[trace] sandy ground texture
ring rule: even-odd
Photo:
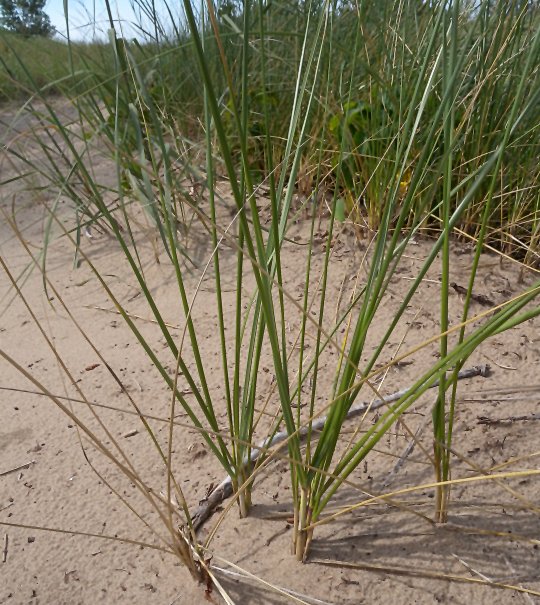
[[[296,602],[342,604],[531,604],[540,600],[519,588],[540,592],[539,479],[535,475],[509,480],[464,483],[454,486],[447,526],[432,524],[434,489],[426,488],[355,510],[317,528],[307,564],[297,563],[291,554],[291,500],[286,459],[273,462],[256,479],[251,517],[240,520],[234,507],[226,514],[216,513],[200,531],[203,539],[219,524],[211,545],[213,566],[229,570],[217,575],[234,603],[250,605]],[[0,604],[194,604],[220,601],[216,591],[208,597],[172,556],[159,550],[160,521],[139,491],[87,443],[70,418],[18,371],[3,360],[0,364],[0,522],[27,526],[0,526]],[[167,441],[171,394],[90,269],[93,262],[173,376],[174,361],[116,241],[97,230],[81,241],[84,254],[75,264],[72,245],[57,228],[47,256],[48,291],[28,252],[38,257],[47,218],[43,205],[56,201],[51,190],[23,191],[24,184],[14,180],[1,189],[0,254],[23,293],[17,296],[4,268],[0,278],[0,347],[109,444],[115,439],[146,485],[157,493],[166,488],[166,470],[128,399],[136,401],[163,446]],[[537,469],[540,437],[537,414],[540,395],[540,336],[538,321],[529,321],[481,345],[466,365],[490,364],[492,374],[459,383],[453,478],[472,477],[480,472]],[[424,395],[351,477],[351,484],[342,488],[330,509],[362,501],[366,494],[386,493],[432,482],[430,412],[435,393]],[[195,224],[187,242],[196,265],[185,280],[190,297],[200,285],[193,312],[210,391],[217,404],[220,423],[225,421],[221,360],[216,336],[216,309],[211,270],[198,284],[211,248],[207,234]],[[177,408],[172,467],[192,509],[224,475],[181,409]],[[344,231],[334,243],[328,287],[328,324],[345,307],[357,282],[361,282],[370,253],[369,242]],[[438,264],[434,264],[381,359],[409,350],[438,333]],[[136,235],[147,282],[176,342],[182,339],[184,324],[174,273],[162,253],[157,264],[154,243],[142,227]],[[499,304],[522,291],[536,278],[509,261],[487,253],[481,260],[476,292]],[[377,315],[366,346],[367,357],[390,322],[431,245],[426,239],[410,245]],[[293,299],[302,297],[309,223],[300,215],[283,250],[284,282]],[[438,347],[434,342],[384,373],[377,387],[384,396],[413,383],[436,357]],[[225,321],[234,326],[236,254],[225,246],[222,258]],[[259,408],[275,414],[278,404],[268,351],[264,351],[259,387]],[[451,255],[452,280],[464,287],[472,260],[469,247],[456,241]],[[332,348],[321,362],[317,405],[322,408],[326,403],[338,357]],[[313,258],[313,284],[322,268],[325,238],[323,217]],[[344,442],[372,425],[375,412],[347,424]],[[292,349],[300,320],[292,305],[287,328]],[[457,324],[462,306],[459,293],[452,290],[450,320]],[[3,182],[22,167],[3,158],[0,167]],[[419,443],[398,470],[395,465],[417,431]],[[79,331],[80,326],[120,380],[123,390]],[[107,407],[94,407],[110,434],[105,434],[82,399]],[[94,169],[105,178],[111,174],[110,166],[96,155]],[[14,233],[7,217],[15,219],[28,251]],[[59,210],[68,223],[72,218],[67,202]],[[256,438],[263,437],[268,423],[264,415]],[[248,274],[245,285],[247,302],[254,281]],[[479,302],[473,303],[475,314],[488,310]],[[193,359],[186,344],[185,361],[193,368]],[[189,400],[189,390],[180,377],[179,385]],[[369,402],[372,393],[364,389],[359,396]],[[71,382],[53,350],[71,373]],[[38,323],[49,339],[52,349],[38,330]],[[290,597],[270,586],[295,592]],[[26,153],[40,153],[29,142]],[[4,139],[20,136],[4,130]],[[137,514],[129,510],[118,496],[126,500]]]

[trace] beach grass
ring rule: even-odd
[[[307,560],[317,527],[339,516],[327,511],[359,467],[426,391],[436,385],[438,395],[432,410],[434,521],[445,524],[449,505],[458,373],[483,342],[540,315],[538,282],[489,312],[471,312],[480,256],[487,246],[534,269],[538,261],[539,175],[540,32],[538,7],[521,2],[417,2],[410,0],[352,5],[247,2],[241,10],[222,11],[184,0],[184,26],[165,36],[144,42],[124,40],[111,21],[110,42],[98,48],[108,59],[104,70],[85,57],[81,69],[73,59],[66,78],[55,72],[53,82],[77,109],[84,130],[76,132],[62,124],[49,100],[49,87],[23,70],[25,89],[46,108],[38,117],[43,125],[55,125],[55,138],[35,140],[47,159],[45,167],[29,159],[26,165],[73,207],[74,221],[67,227],[50,203],[47,241],[56,233],[72,242],[74,253],[87,264],[170,392],[169,439],[163,448],[141,414],[142,423],[168,472],[164,501],[148,496],[169,534],[166,545],[202,581],[208,572],[187,505],[173,471],[174,417],[181,407],[230,480],[241,518],[250,515],[254,479],[276,454],[269,446],[280,429],[287,434],[277,449],[288,457],[293,513],[293,552],[299,561]],[[95,227],[105,228],[114,238],[166,345],[158,355],[80,244],[86,230]],[[352,440],[345,431],[348,414],[360,397],[380,396],[376,383],[385,370],[436,341],[439,354],[418,371],[414,384]],[[349,306],[331,318],[326,286],[335,245],[346,226],[370,244],[369,260]],[[142,215],[153,230],[156,254],[174,269],[174,285],[185,324],[181,340],[168,327],[144,270],[137,230]],[[390,344],[405,326],[410,302],[418,296],[423,278],[436,267],[439,272],[436,327],[432,337],[401,356],[389,355]],[[373,349],[366,347],[409,245],[426,235],[431,247]],[[192,310],[201,292],[188,286],[193,269],[213,280],[212,306],[219,363],[217,371],[206,359]],[[471,242],[471,266],[465,280],[460,321],[452,324],[448,318],[451,289],[450,245],[457,237]],[[304,284],[300,299],[293,297],[287,282],[285,243],[299,213],[310,226],[310,236],[302,247]],[[115,187],[97,181],[87,160],[96,146],[107,151],[115,172]],[[189,237],[193,228],[205,229],[213,251],[201,266],[190,256]],[[226,277],[235,284],[234,318],[229,325],[224,312],[224,258],[232,250],[236,260]],[[279,403],[261,446],[254,440],[261,416],[258,402],[261,394]],[[328,350],[334,351],[333,388],[321,393],[319,375]],[[179,535],[167,506],[174,495],[182,505],[188,529]],[[318,225],[324,226],[322,268],[315,279],[312,256]],[[264,358],[276,380],[273,392],[260,394]],[[94,439],[97,448],[133,481],[136,473]],[[210,370],[223,374],[223,393],[217,400],[208,385]],[[225,179],[233,213],[223,221],[224,200],[216,185]],[[299,318],[293,344],[286,329],[292,316]],[[189,385],[190,399],[178,387],[179,376]],[[27,58],[15,48],[16,64],[24,65]],[[259,200],[262,186],[266,203],[264,220]],[[315,430],[314,423],[323,414],[327,422]],[[40,264],[46,282],[46,256]]]

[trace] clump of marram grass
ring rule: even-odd
[[[189,65],[197,64],[196,118],[175,115],[175,99],[165,66],[171,49],[160,49],[152,78],[141,66],[134,45],[119,39],[111,22],[111,51],[116,76],[105,81],[96,75],[92,88],[75,100],[82,122],[92,127],[93,137],[64,128],[49,102],[43,121],[56,125],[54,138],[37,140],[49,164],[30,166],[76,206],[75,235],[64,233],[86,261],[169,389],[171,397],[169,442],[161,454],[168,471],[167,506],[175,489],[189,525],[190,513],[171,471],[174,411],[181,406],[229,477],[241,516],[249,515],[254,477],[275,451],[254,457],[262,365],[271,363],[279,409],[267,430],[267,441],[283,426],[287,436],[282,445],[289,463],[294,516],[293,551],[298,560],[306,560],[316,527],[336,517],[326,509],[367,456],[428,389],[438,384],[438,397],[433,409],[433,456],[436,522],[446,522],[449,501],[458,372],[484,341],[540,314],[540,308],[531,305],[539,291],[538,283],[490,313],[471,318],[470,307],[480,256],[487,241],[509,251],[519,245],[528,260],[536,254],[529,244],[538,238],[538,210],[532,202],[538,191],[536,106],[540,43],[537,10],[517,3],[483,2],[478,10],[459,2],[401,3],[398,15],[378,33],[366,32],[361,20],[387,24],[389,6],[354,11],[323,4],[308,10],[295,33],[274,27],[282,8],[246,3],[241,14],[226,17],[207,5],[198,9],[184,0],[186,29],[180,35],[189,41]],[[362,393],[377,391],[372,380],[397,360],[388,358],[388,345],[406,320],[406,311],[427,272],[440,261],[440,325],[432,340],[439,342],[439,356],[417,376],[415,383],[350,442],[343,430],[349,412]],[[121,250],[166,345],[165,353],[157,354],[107,283],[107,278],[84,255],[79,234],[98,221],[107,226]],[[373,232],[372,249],[364,278],[348,308],[333,319],[329,317],[327,283],[333,247],[346,220]],[[172,266],[186,330],[179,341],[167,325],[144,270],[136,234],[142,212],[158,239],[155,250]],[[188,278],[195,269],[214,282],[215,344],[219,350],[227,421],[219,421],[217,402],[208,386],[209,361],[204,358],[192,310],[200,291],[190,291]],[[437,224],[437,234],[408,291],[373,351],[366,347],[391,282],[413,237]],[[311,174],[313,194],[301,203],[310,223],[310,237],[304,247],[304,288],[300,301],[292,296],[285,275],[284,243],[297,214],[292,204],[296,185]],[[471,236],[475,246],[459,326],[449,324],[450,240],[459,229]],[[94,145],[109,149],[117,170],[114,194],[95,178],[85,159]],[[193,530],[169,545],[200,580],[209,572]],[[189,257],[189,226],[206,229],[213,251],[202,268]],[[224,315],[224,260],[232,249],[237,258],[231,275],[236,291],[233,318]],[[333,385],[322,408],[318,403],[324,355],[332,346],[337,352]],[[324,221],[324,261],[316,282],[312,259],[317,228]],[[217,193],[217,178],[225,175],[234,209],[224,220],[224,200]],[[262,179],[268,193],[266,222],[256,196]],[[185,125],[198,119],[203,137],[194,144]],[[285,328],[291,315],[300,317],[294,346]],[[317,202],[323,190],[330,192],[325,219]],[[283,59],[282,45],[294,38],[292,59]],[[188,400],[176,384],[181,374],[193,397]],[[172,537],[178,534],[166,510],[162,520]],[[521,151],[528,170],[517,169],[513,157]],[[319,432],[312,425],[322,413],[328,417]],[[61,224],[52,206],[49,227]],[[294,85],[286,87],[285,74],[293,73]],[[305,157],[314,158],[315,164],[306,170]],[[304,346],[308,336],[312,343],[311,356]],[[167,367],[172,358],[176,369],[172,376]],[[282,96],[277,95],[278,84],[287,88]],[[508,203],[512,192],[521,203]],[[203,188],[195,196],[194,180]]]

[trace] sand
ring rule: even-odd
[[[361,508],[317,529],[307,563],[297,563],[290,553],[291,500],[286,459],[272,463],[256,480],[251,517],[240,520],[235,506],[224,517],[211,544],[213,566],[231,569],[227,560],[264,581],[298,593],[305,602],[341,604],[522,603],[540,602],[539,598],[488,583],[500,583],[540,591],[538,502],[540,493],[538,476],[522,477],[511,481],[462,484],[453,487],[448,526],[432,525],[434,489],[426,488],[402,497],[407,506],[379,505]],[[155,514],[134,487],[81,437],[73,421],[4,360],[0,364],[2,423],[0,427],[0,521],[29,527],[0,526],[0,599],[0,603],[82,604],[127,602],[135,604],[208,603],[203,587],[197,586],[173,556],[152,548],[160,542],[142,521],[162,532]],[[27,271],[31,260],[5,218],[0,223],[0,253],[13,276],[18,278],[25,299],[87,399],[116,409],[97,408],[101,418],[147,485],[158,492],[166,488],[165,469],[126,396],[60,304],[62,300],[145,415],[167,418],[171,401],[165,384],[83,259],[74,267],[73,247],[57,228],[48,253],[47,274],[57,291],[45,294],[39,270]],[[493,420],[537,414],[540,395],[540,339],[537,321],[530,321],[483,344],[465,365],[491,364],[492,374],[459,383],[453,478],[472,477],[478,469],[520,470],[537,469],[540,443],[539,421],[530,418],[494,424]],[[99,430],[25,306],[2,270],[0,281],[0,347],[55,395],[68,397],[76,415]],[[173,374],[175,366],[120,249],[112,237],[95,230],[81,244],[84,253],[107,277],[107,283],[134,317],[136,325]],[[402,425],[394,429],[350,478],[364,492],[375,494],[433,482],[433,471],[419,445],[395,474],[391,474],[410,439]],[[173,463],[175,473],[192,509],[225,475],[182,410],[177,410]],[[335,243],[330,274],[327,318],[330,326],[337,309],[343,310],[369,255],[369,242],[346,230]],[[384,356],[408,350],[438,333],[438,266],[433,266]],[[51,190],[23,191],[28,182],[15,181],[3,186],[0,205],[16,222],[33,255],[39,253],[47,215],[42,204],[55,201]],[[162,253],[157,264],[153,245],[142,228],[137,234],[147,281],[177,343],[182,335],[184,321],[172,270]],[[215,297],[211,270],[203,281],[192,310],[211,391],[217,402],[223,401],[223,380],[216,334]],[[512,262],[487,253],[482,257],[477,292],[499,303],[520,292],[535,279]],[[409,248],[377,316],[365,350],[370,352],[395,312],[432,242],[419,238]],[[309,223],[301,213],[283,250],[286,289],[295,299],[302,292]],[[271,604],[295,602],[259,581],[216,573],[236,604]],[[432,363],[437,349],[435,342],[388,371],[378,389],[384,396],[409,385]],[[194,294],[211,249],[206,232],[196,224],[189,235],[189,251],[196,264],[185,283],[189,293]],[[223,254],[225,320],[233,322],[235,253],[231,246]],[[456,241],[451,254],[452,280],[464,286],[472,260],[469,247]],[[261,407],[269,394],[268,412],[278,407],[268,351],[264,350],[259,389]],[[435,394],[426,394],[404,417],[405,426],[414,433],[429,417]],[[324,407],[338,356],[331,350],[321,363],[318,406]],[[344,485],[332,507],[361,501],[362,492]],[[322,266],[325,239],[324,216],[313,260],[315,277]],[[371,425],[373,414],[347,424],[348,436]],[[21,162],[9,163],[4,156],[0,165],[2,180],[16,174]],[[450,318],[456,324],[463,304],[458,292],[452,292]],[[96,152],[94,168],[105,179],[110,176],[110,164]],[[168,425],[153,419],[150,423],[161,443],[166,443]],[[287,329],[293,344],[299,318],[292,304]],[[429,454],[433,441],[428,426],[420,435],[420,444]],[[208,535],[220,516],[216,514],[205,524],[200,537]],[[65,200],[59,210],[67,225],[73,217]],[[130,502],[140,518],[127,509],[110,487]],[[35,146],[20,140],[27,153],[40,153]],[[220,421],[224,420],[225,404],[218,403]],[[16,133],[4,131],[4,141],[12,141]],[[475,314],[486,310],[479,302],[473,305]],[[364,389],[359,397],[369,401],[372,393]],[[253,287],[253,277],[247,276],[246,293]],[[19,130],[23,133],[30,123],[21,120]],[[256,438],[265,436],[264,420]],[[123,543],[105,536],[146,544]],[[216,589],[209,598],[221,603]],[[193,363],[186,343],[186,362]],[[219,187],[227,200],[226,182]]]

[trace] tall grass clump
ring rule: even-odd
[[[535,263],[538,232],[538,128],[540,35],[537,7],[521,2],[435,2],[285,3],[248,2],[236,11],[184,0],[184,19],[171,42],[170,32],[155,46],[156,56],[149,58],[111,26],[109,49],[115,75],[105,77],[87,64],[88,89],[72,98],[79,111],[80,129],[66,128],[41,90],[33,92],[47,108],[38,119],[57,128],[37,139],[46,162],[17,157],[73,205],[75,214],[69,223],[51,203],[48,239],[55,233],[71,240],[77,255],[86,261],[171,392],[168,445],[159,453],[168,470],[167,503],[178,484],[171,470],[176,408],[182,407],[231,481],[241,518],[250,513],[254,477],[284,450],[289,463],[294,516],[293,553],[305,561],[317,527],[355,508],[348,505],[335,514],[327,511],[368,455],[429,388],[438,386],[432,413],[434,482],[437,492],[434,520],[445,523],[449,503],[458,373],[481,343],[539,314],[537,284],[489,312],[475,317],[470,310],[480,256],[486,245]],[[407,311],[429,269],[440,272],[439,327],[421,347],[437,341],[439,355],[419,371],[413,386],[387,407],[367,429],[350,437],[345,429],[348,414],[359,399],[380,395],[374,380],[398,360],[389,345],[406,325]],[[157,353],[84,250],[84,233],[93,228],[106,229],[120,248],[167,348]],[[349,223],[371,247],[352,302],[332,317],[327,285],[335,243]],[[171,266],[184,327],[180,340],[168,327],[145,271],[139,229],[142,222],[150,226],[155,258]],[[204,356],[193,309],[202,296],[199,288],[189,286],[192,273],[213,281],[211,306],[223,388],[218,398],[209,388],[208,373],[216,370]],[[450,245],[455,234],[468,235],[475,247],[459,324],[449,323]],[[431,247],[391,320],[382,319],[381,309],[410,242],[422,234],[430,234]],[[309,223],[309,236],[297,252],[303,255],[304,286],[300,298],[293,296],[288,279],[286,245],[295,245],[289,234],[299,216]],[[96,149],[109,156],[115,171],[113,183],[98,182],[88,159]],[[195,259],[190,237],[196,229],[205,231],[213,249],[204,262]],[[312,260],[318,229],[323,233],[324,261],[316,271]],[[226,312],[223,283],[225,275],[235,288],[233,313]],[[270,363],[275,382],[272,392],[261,392],[261,375]],[[333,358],[332,386],[323,392],[319,373],[328,371]],[[386,321],[374,348],[369,347],[374,329]],[[194,396],[188,400],[178,386],[179,376]],[[286,433],[279,446],[270,447],[280,428]],[[194,530],[187,544],[196,549]],[[292,342],[287,326],[297,326]],[[321,415],[326,417],[323,427],[314,424]]]

